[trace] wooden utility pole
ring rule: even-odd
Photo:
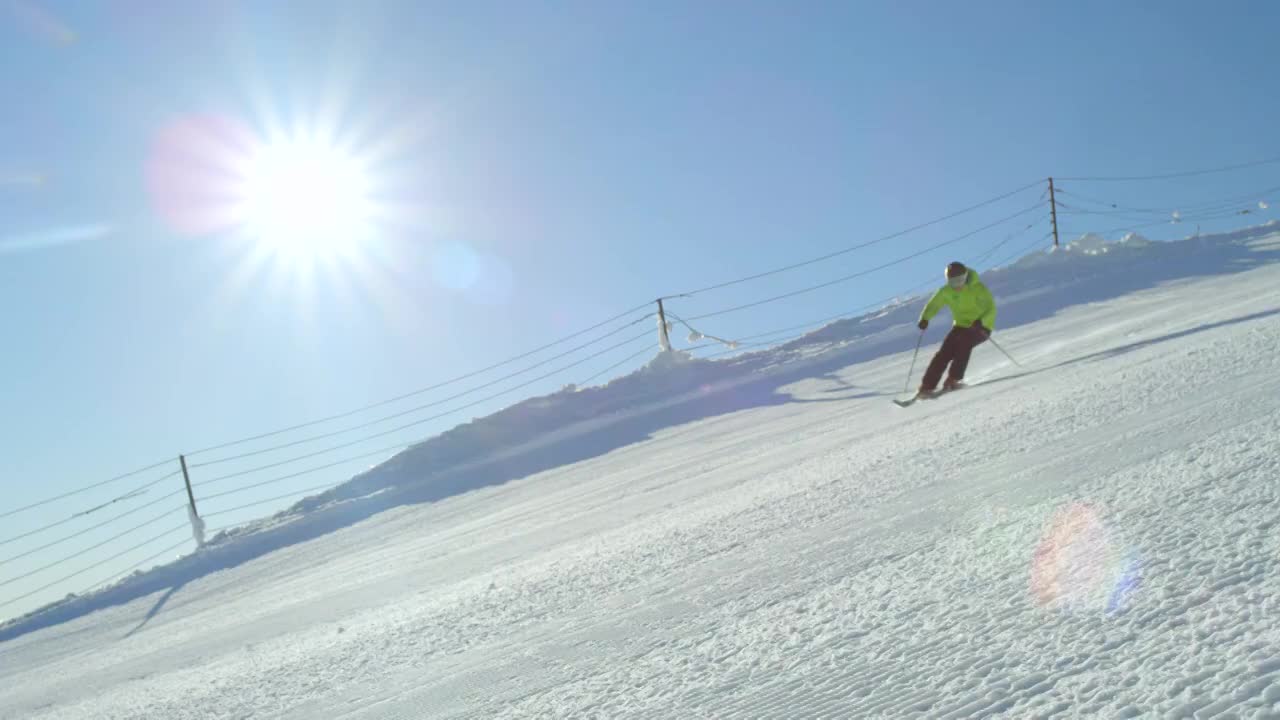
[[[188,512],[188,517],[192,527],[193,536],[198,548],[203,548],[205,544],[205,524],[198,514],[185,456],[180,454],[179,459],[189,501]]]
[[[185,455],[180,454],[179,458],[182,472],[189,500],[191,512],[194,517],[199,518],[196,508],[196,503],[192,489],[187,464],[185,459]]]
[[[1056,216],[1056,201],[1053,177],[1048,177],[1048,183],[1049,189],[1048,189],[1051,206],[1051,212],[1052,230],[1054,245],[1055,249],[1059,247],[1059,237]]]
[[[667,321],[666,321],[663,301],[660,297],[657,301],[660,339],[660,346],[662,350],[668,352],[672,350],[669,338]]]

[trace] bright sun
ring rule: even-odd
[[[350,251],[365,239],[373,222],[373,204],[366,170],[357,158],[328,143],[319,140],[294,138],[263,144],[250,156],[242,174],[239,218],[244,228],[251,236],[282,254],[306,257],[340,255]]]

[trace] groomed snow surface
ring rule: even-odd
[[[185,573],[161,570],[132,580],[135,598],[115,588],[78,614],[27,617],[0,635],[0,718],[626,718],[1097,717],[1280,718],[1280,270],[1280,238],[1259,233],[1045,256],[987,276],[1003,302],[996,340],[1027,368],[1015,367],[989,343],[975,353],[968,390],[901,410],[888,401],[901,390],[914,339],[915,302],[841,329],[719,368],[794,369],[759,387],[728,371],[684,402],[700,412],[657,409],[666,424],[618,425],[627,442],[606,443],[563,466],[477,484],[465,493],[396,502],[327,531],[281,542],[270,525],[222,544],[270,548]],[[935,322],[922,362],[943,335]]]

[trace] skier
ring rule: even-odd
[[[939,289],[925,307],[920,316],[918,327],[923,331],[928,327],[929,321],[945,306],[950,308],[953,320],[953,327],[930,362],[919,388],[919,396],[933,395],[943,374],[947,370],[947,377],[943,385],[943,390],[952,390],[960,387],[973,349],[991,336],[996,316],[996,304],[991,292],[980,280],[977,273],[958,262],[952,262],[946,267],[945,274],[947,285]]]

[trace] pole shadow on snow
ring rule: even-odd
[[[216,536],[202,551],[132,577],[116,586],[86,597],[72,597],[0,626],[0,642],[165,590],[131,635],[164,610],[183,584],[211,573],[232,568],[273,552],[335,532],[395,507],[433,502],[593,458],[651,439],[658,431],[745,410],[801,402],[842,402],[897,394],[897,388],[871,389],[849,386],[839,373],[847,367],[895,353],[910,353],[919,336],[913,324],[925,299],[917,298],[866,317],[835,322],[799,340],[764,352],[721,361],[655,362],[643,370],[602,386],[569,391],[523,401],[491,416],[461,425],[415,446],[332,490],[303,500],[276,516],[276,525],[250,534]],[[1120,249],[1105,256],[1058,254],[1040,259],[1034,267],[1018,267],[982,275],[1001,303],[998,326],[1002,330],[1045,319],[1068,307],[1113,299],[1136,291],[1191,278],[1242,272],[1277,260],[1280,250],[1251,247],[1244,240],[1271,234],[1270,227],[1215,238]],[[826,391],[830,398],[795,398],[785,390],[789,384],[816,377],[843,385]],[[1066,361],[1081,362],[1111,356],[1214,327],[1207,326]],[[925,338],[936,343],[944,332],[939,323]],[[1268,316],[1263,313],[1221,323],[1216,326]],[[1030,373],[988,381],[1001,383]]]
[[[1139,350],[1221,328],[1273,317],[1280,317],[1280,308],[1248,314],[1146,339],[1068,359],[1043,367],[1023,370],[979,383],[984,386],[1007,382],[1078,364],[1107,360]]]
[[[178,583],[169,588],[154,604],[139,624],[122,637],[127,638],[131,637],[140,631],[152,620],[157,616],[169,601],[177,592],[181,590],[185,583]]]
[[[1276,316],[1280,316],[1280,310],[1274,309],[1249,314],[1198,326],[1152,338],[1100,351],[1059,363],[1056,367],[1108,359],[1133,352],[1151,346],[1183,338],[1212,330]]]

